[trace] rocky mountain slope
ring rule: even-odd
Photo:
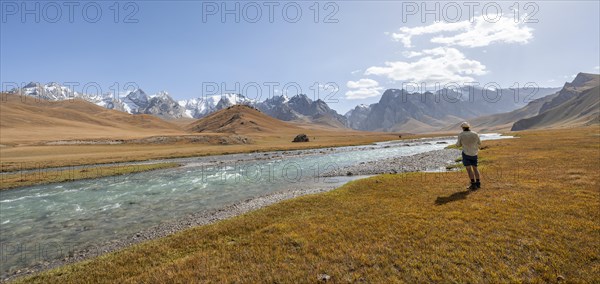
[[[600,123],[600,75],[594,74],[579,73],[571,83],[566,83],[563,88],[550,100],[544,103],[540,109],[539,113],[533,116],[516,121],[510,130],[516,131],[520,130],[546,128],[556,128],[580,126],[595,124]]]
[[[484,115],[500,113],[514,110],[523,106],[523,96],[533,90],[519,89],[519,96],[515,96],[515,90],[504,89],[495,91],[485,91],[480,88],[471,87],[454,90],[444,89],[434,93],[429,92],[421,93],[410,93],[405,90],[389,89],[384,92],[379,102],[368,106],[360,105],[346,113],[347,125],[354,129],[365,130],[414,132],[412,133],[435,131],[458,122]],[[535,94],[536,97],[544,97],[557,89],[549,88],[539,88]]]
[[[598,100],[600,100],[597,88],[600,84],[600,75],[592,74],[579,73],[572,82],[566,82],[563,88],[553,94],[534,100],[523,107],[510,112],[478,117],[469,120],[473,128],[479,131],[503,131],[550,127],[556,127],[589,124],[598,119]],[[454,130],[459,129],[459,123],[456,123],[441,130]]]
[[[290,98],[283,96],[275,96],[261,102],[247,98],[240,94],[226,94],[176,101],[166,92],[160,92],[150,96],[141,89],[137,89],[120,95],[110,93],[95,95],[84,94],[73,91],[69,88],[56,83],[51,83],[44,85],[37,83],[29,83],[22,88],[13,90],[12,92],[52,101],[60,101],[76,99],[81,99],[105,108],[117,110],[133,114],[150,114],[165,119],[196,118],[202,118],[214,112],[236,105],[248,105],[258,109],[275,118],[286,121],[294,121],[321,124],[334,127],[346,127],[346,118],[330,108],[322,99],[312,100],[304,94],[297,95]]]

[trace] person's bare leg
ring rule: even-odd
[[[480,179],[480,174],[478,170],[477,166],[472,166],[472,169],[474,173],[475,179],[478,180]],[[472,178],[474,177],[471,177],[471,174],[470,177]]]
[[[468,173],[469,178],[472,180],[474,179],[474,175],[473,171],[472,166],[466,166],[466,169]]]
[[[480,178],[480,174],[478,170],[477,166],[473,166],[473,169],[476,180],[475,181],[475,186],[479,189],[481,187]]]

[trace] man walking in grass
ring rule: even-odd
[[[463,130],[458,136],[456,146],[462,147],[462,162],[466,169],[471,182],[471,184],[468,189],[472,190],[476,190],[480,188],[480,174],[477,167],[478,165],[478,153],[479,147],[481,143],[479,136],[476,132],[470,130],[470,126],[468,122],[463,122],[461,126]]]

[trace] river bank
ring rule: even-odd
[[[2,278],[7,280],[91,258],[128,247],[145,241],[164,237],[189,228],[208,224],[252,211],[294,197],[328,191],[341,186],[347,182],[371,174],[439,169],[454,161],[458,155],[457,150],[443,149],[451,141],[450,137],[379,143],[364,146],[230,155],[176,160],[183,167],[120,177],[116,180],[103,179],[66,183],[54,186],[41,186],[8,191],[11,195],[3,195],[3,226],[9,234],[3,236],[3,242],[18,244],[26,240],[30,243],[43,243],[50,239],[65,242],[78,242],[84,244],[83,249],[77,247],[53,259],[45,258],[23,265],[16,264],[14,258],[18,258],[19,250],[7,257],[11,266],[3,265]],[[257,181],[248,180],[248,170],[254,167],[269,169],[266,180]],[[318,173],[327,172],[327,165],[339,166],[325,176],[313,172],[316,166]],[[45,208],[33,207],[41,202],[52,205]],[[295,173],[299,173],[300,180],[293,180]],[[33,208],[24,211],[16,208]],[[346,175],[349,168],[353,175]],[[220,177],[224,178],[225,183],[220,183]]]
[[[113,252],[144,242],[168,236],[193,227],[206,225],[230,218],[274,204],[281,201],[307,195],[326,192],[340,187],[340,183],[333,183],[329,186],[322,183],[320,187],[302,188],[299,186],[294,186],[288,191],[284,191],[249,199],[226,206],[218,209],[206,210],[185,216],[173,222],[167,222],[138,232],[124,237],[115,239],[104,243],[88,246],[87,248],[75,250],[62,250],[59,252],[65,256],[58,259],[38,261],[35,265],[12,271],[7,274],[3,274],[0,278],[0,282],[8,282],[14,279],[24,276],[31,275],[44,271],[93,258]],[[343,178],[344,181],[348,181],[367,177],[365,176],[358,176],[351,178]],[[25,251],[19,252],[14,250],[13,254],[28,253]],[[4,257],[9,257],[12,252],[5,252]]]

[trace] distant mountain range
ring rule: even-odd
[[[435,131],[453,123],[481,116],[511,111],[519,108],[525,105],[524,98],[533,91],[530,89],[519,89],[519,95],[515,101],[515,91],[508,89],[487,92],[480,88],[470,87],[457,90],[444,89],[436,92],[410,93],[404,90],[394,89],[389,89],[384,92],[379,102],[371,105],[359,105],[345,114],[349,127],[360,130],[375,131],[413,132],[426,132]],[[556,92],[559,88],[538,88],[535,97],[544,97]]]
[[[600,75],[593,74],[579,73],[571,83],[566,83],[560,91],[548,98],[536,115],[516,121],[510,130],[516,131],[529,129],[550,128],[585,126],[600,123]]]
[[[516,131],[521,130],[554,127],[564,127],[588,125],[599,122],[600,102],[600,75],[596,74],[579,73],[572,82],[565,83],[562,89],[550,95],[534,100],[523,107],[509,112],[479,117],[470,120],[472,127],[480,131],[506,131],[511,130]],[[458,123],[442,130],[459,129]]]
[[[12,92],[54,101],[59,101],[77,98],[90,102],[102,107],[113,109],[133,114],[151,114],[167,120],[185,118],[202,118],[216,111],[235,105],[248,105],[258,109],[275,118],[286,121],[295,121],[324,124],[329,126],[340,127],[346,127],[346,118],[330,108],[325,102],[319,99],[314,101],[304,94],[297,95],[290,98],[286,96],[275,96],[262,102],[247,98],[240,94],[225,94],[185,100],[175,101],[166,91],[151,95],[146,94],[143,90],[139,89],[120,95],[108,93],[100,95],[92,95],[75,92],[66,87],[56,83],[51,83],[44,85],[32,82],[20,89],[11,91]]]
[[[285,121],[292,121],[317,124],[340,128],[346,127],[358,130],[419,133],[443,130],[463,120],[472,120],[475,126],[488,126],[495,128],[511,126],[515,121],[539,114],[571,99],[578,93],[577,87],[582,79],[578,76],[571,85],[567,86],[558,93],[559,88],[539,88],[535,94],[536,99],[527,105],[524,100],[531,90],[519,89],[520,96],[515,99],[514,90],[506,89],[499,90],[502,95],[498,97],[496,92],[486,92],[480,88],[463,88],[456,90],[445,89],[432,93],[410,93],[404,90],[389,89],[384,92],[379,102],[371,105],[358,105],[344,115],[339,114],[320,99],[314,100],[303,94],[291,97],[283,96],[274,96],[262,102],[247,98],[240,94],[226,94],[176,101],[166,92],[149,95],[140,89],[119,95],[108,93],[100,95],[92,95],[75,92],[66,87],[56,83],[42,84],[32,83],[12,92],[54,101],[61,101],[76,98],[84,100],[105,108],[112,109],[132,114],[149,114],[168,120],[186,118],[198,119],[235,105],[248,105],[274,118]],[[521,124],[528,125],[528,121]]]

